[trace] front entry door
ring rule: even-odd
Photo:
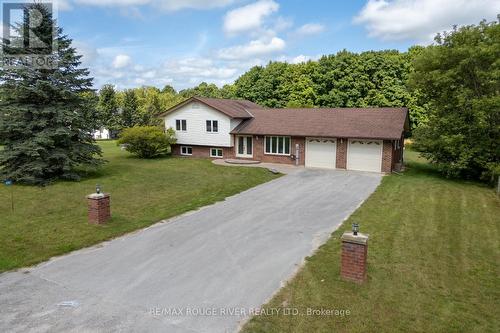
[[[237,154],[235,154],[239,157],[252,157],[253,155],[253,147],[252,136],[237,136]]]

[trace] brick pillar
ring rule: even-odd
[[[110,207],[110,194],[99,194],[95,193],[87,196],[88,208],[88,222],[92,224],[104,224],[107,220],[111,218]]]
[[[341,277],[345,280],[361,283],[367,280],[367,259],[368,235],[359,233],[355,235],[351,232],[346,232],[341,236],[342,243],[341,266]]]
[[[347,161],[347,147],[348,139],[344,138],[340,139],[341,138],[337,139],[336,158],[336,168],[339,169],[346,169]]]
[[[393,148],[392,141],[386,140],[383,141],[382,163],[382,172],[386,173],[390,173],[392,172],[393,160]]]

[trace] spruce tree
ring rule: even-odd
[[[84,166],[96,166],[102,163],[100,147],[95,144],[92,135],[96,122],[91,119],[95,117],[85,96],[91,90],[92,82],[87,69],[81,67],[80,57],[71,45],[72,41],[57,25],[51,14],[43,4],[37,3],[26,6],[25,10],[38,10],[44,18],[41,25],[30,28],[28,15],[24,15],[24,21],[17,26],[21,38],[28,28],[45,43],[56,42],[57,48],[45,56],[56,62],[57,66],[41,68],[19,60],[15,62],[15,66],[3,66],[0,70],[0,111],[0,136],[5,146],[0,153],[0,173],[3,179],[11,179],[17,182],[38,185],[45,185],[57,179],[79,179],[78,167]],[[18,54],[32,55],[46,52],[25,43],[15,47],[11,41],[2,39],[2,45],[5,55]]]

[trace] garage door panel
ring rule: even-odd
[[[306,162],[305,160],[306,167],[328,168],[332,169],[336,167],[336,139],[324,138],[306,138]]]
[[[382,162],[382,154],[383,142],[380,140],[349,140],[348,150],[347,155],[347,169],[351,170],[368,171],[377,172],[381,172]]]

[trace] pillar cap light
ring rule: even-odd
[[[97,194],[101,194],[101,188],[99,184],[96,184],[96,192]]]
[[[359,228],[359,224],[357,223],[353,223],[352,225],[352,229],[353,235],[357,236],[358,234]]]

